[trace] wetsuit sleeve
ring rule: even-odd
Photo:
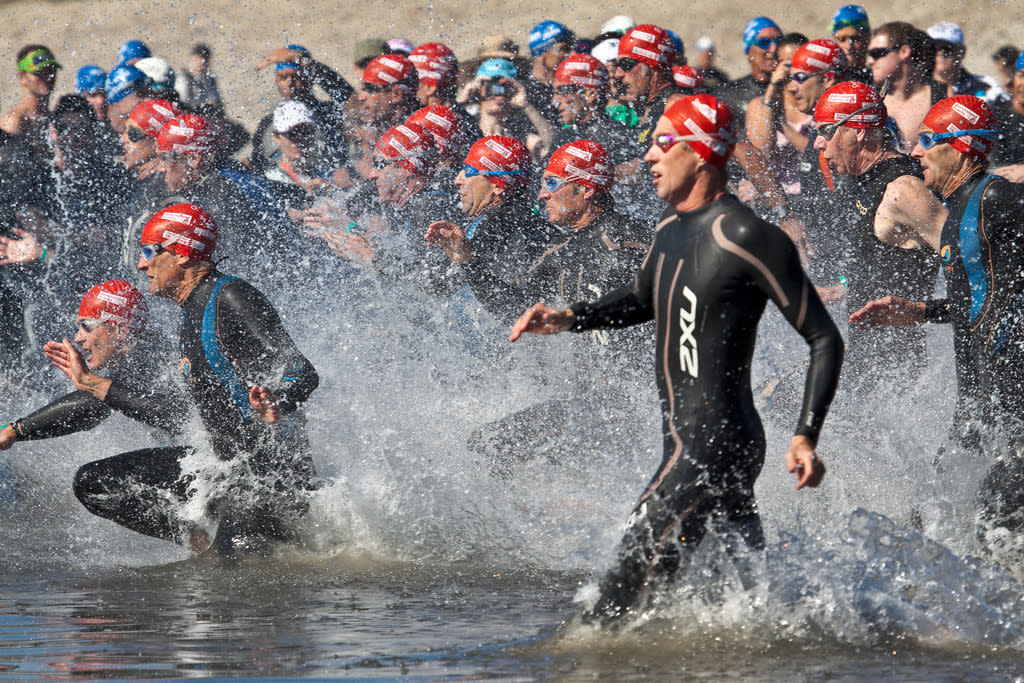
[[[81,391],[74,391],[54,401],[12,424],[20,440],[34,440],[58,437],[94,428],[110,416],[111,408],[88,393]]]
[[[657,239],[645,257],[631,284],[610,292],[593,303],[579,302],[570,307],[574,314],[574,324],[571,331],[580,332],[601,328],[621,328],[646,322],[653,319],[654,311],[651,291],[653,278],[654,263],[657,259]]]
[[[159,428],[175,434],[180,433],[188,416],[186,399],[178,393],[168,388],[158,393],[135,390],[114,380],[108,390],[104,403],[111,408],[133,419],[153,427]]]
[[[224,287],[217,301],[217,334],[224,350],[244,381],[250,386],[264,385],[277,396],[280,409],[286,413],[294,411],[319,385],[319,377],[314,367],[297,348],[281,323],[279,315],[267,299],[246,281],[236,281]]]
[[[312,59],[305,69],[310,76],[311,82],[321,87],[334,103],[342,104],[350,99],[355,91],[346,79],[329,67]]]
[[[816,442],[838,384],[844,351],[844,342],[836,326],[802,268],[797,251],[789,238],[778,227],[761,221],[756,227],[722,225],[721,245],[745,263],[754,281],[764,294],[770,298],[790,324],[805,340],[810,348],[810,363],[806,378],[802,410],[795,434],[806,436]]]
[[[940,323],[946,323],[951,322],[950,299],[932,299],[925,301],[924,314],[924,320],[927,322]]]

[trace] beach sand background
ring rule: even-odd
[[[452,47],[461,60],[473,57],[482,37],[501,33],[520,42],[520,54],[528,54],[527,35],[531,26],[544,19],[557,19],[583,36],[595,35],[604,21],[616,14],[627,14],[640,23],[656,23],[678,32],[690,52],[698,37],[707,34],[717,42],[720,64],[734,77],[746,73],[740,36],[745,22],[761,13],[770,16],[786,31],[803,31],[810,39],[828,37],[829,19],[842,0],[829,3],[697,2],[654,3],[630,2],[592,3],[573,0],[522,3],[514,0],[337,2],[286,0],[233,2],[228,0],[80,0],[0,2],[5,38],[0,55],[0,104],[6,110],[21,93],[15,78],[15,54],[22,45],[38,41],[51,47],[64,66],[55,95],[73,91],[74,72],[90,62],[110,70],[121,42],[140,38],[179,71],[185,67],[190,46],[201,41],[213,47],[213,65],[229,113],[250,128],[278,102],[271,70],[255,72],[256,65],[271,48],[289,43],[305,44],[317,58],[351,79],[354,42],[362,37],[403,37],[415,44],[439,39]],[[906,20],[924,29],[940,20],[959,22],[967,37],[967,67],[978,74],[993,73],[989,55],[1002,44],[1024,45],[1024,2],[969,0],[965,2],[887,2],[883,0],[862,0],[874,26],[893,20]]]

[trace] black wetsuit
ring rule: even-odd
[[[837,384],[843,352],[842,338],[800,266],[796,250],[783,231],[763,221],[731,195],[725,195],[696,211],[680,213],[669,207],[656,229],[654,243],[632,285],[608,294],[596,302],[574,304],[575,331],[635,324],[654,319],[656,327],[656,375],[663,408],[664,460],[630,516],[620,550],[620,564],[602,580],[600,597],[589,616],[612,619],[640,601],[648,582],[657,576],[673,575],[704,536],[709,518],[721,529],[738,533],[748,547],[761,547],[763,536],[752,490],[764,460],[765,437],[750,389],[750,371],[758,323],[768,299],[772,301],[810,346],[811,358],[803,406],[796,432],[816,441]]]
[[[845,215],[838,221],[846,226],[850,251],[846,261],[848,312],[857,311],[870,301],[889,295],[907,296],[915,300],[923,300],[933,293],[938,274],[938,264],[933,251],[927,247],[908,249],[886,244],[877,239],[874,228],[875,214],[889,183],[902,176],[920,176],[920,167],[916,160],[904,155],[879,160],[860,176],[844,177],[840,199]],[[917,378],[926,365],[925,329],[916,327],[870,329],[869,331],[850,328],[844,374],[865,392],[882,388],[892,391],[908,385],[907,380]]]
[[[296,409],[318,385],[318,374],[287,335],[274,308],[261,293],[245,281],[213,272],[198,283],[183,305],[179,330],[179,348],[186,389],[207,431],[216,456],[230,462],[231,470],[210,510],[220,521],[216,544],[220,552],[231,553],[237,538],[247,534],[265,538],[287,538],[294,530],[290,523],[305,510],[305,492],[314,485],[314,470],[304,431],[304,416]],[[193,450],[184,446],[130,452],[84,465],[75,476],[75,493],[89,510],[141,533],[178,542],[185,540],[190,525],[181,518],[181,507],[189,497],[195,473],[186,472],[181,463]],[[163,403],[115,381],[104,398],[107,406],[148,422],[173,409],[167,396]],[[267,425],[248,405],[248,390],[253,385],[265,386],[277,397],[282,419],[275,425]]]

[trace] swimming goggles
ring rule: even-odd
[[[795,72],[790,76],[790,80],[795,81],[796,83],[801,85],[807,81],[815,76],[820,75],[819,73]]]
[[[171,239],[161,243],[145,244],[141,246],[141,255],[148,261],[153,260],[156,256],[165,251],[167,251],[168,247],[175,243],[176,239]]]
[[[529,173],[524,170],[501,170],[497,171],[489,170],[483,170],[477,169],[468,164],[464,164],[462,170],[465,177],[470,178],[478,175],[485,176],[525,175]]]
[[[702,139],[694,135],[683,136],[665,133],[654,137],[654,144],[664,152],[668,152],[676,143],[684,141],[699,141]]]
[[[78,321],[78,328],[86,334],[89,334],[102,325],[106,324],[106,322],[94,319],[83,319]]]
[[[940,142],[949,139],[969,135],[975,135],[985,138],[990,139],[997,134],[997,130],[985,129],[970,129],[943,133],[921,132],[918,139],[921,147],[926,150],[930,149]]]
[[[873,102],[865,105],[851,113],[844,116],[838,121],[824,125],[818,129],[818,133],[826,140],[831,140],[838,129],[854,117],[865,112],[873,109],[877,109],[881,106],[881,102]]]
[[[777,46],[782,39],[779,37],[764,37],[754,40],[750,45],[755,46],[762,50],[768,51],[773,46]]]
[[[542,179],[542,190],[552,193],[556,192],[568,183],[566,179],[553,175],[551,176],[547,176]]]

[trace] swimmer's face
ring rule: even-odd
[[[756,36],[756,40],[767,39],[772,40],[767,48],[762,48],[752,43],[746,57],[751,65],[751,73],[758,82],[767,82],[778,63],[778,42],[782,35],[780,31],[771,26],[760,31]]]
[[[892,77],[898,77],[905,58],[909,56],[910,48],[906,46],[895,48],[886,34],[877,34],[870,39],[867,52],[866,65],[871,69],[873,82],[880,84]],[[870,53],[876,50],[888,50],[886,54],[873,58]]]
[[[52,65],[41,68],[34,72],[19,72],[18,79],[22,86],[33,95],[39,97],[44,97],[50,95],[53,90],[57,76],[57,67]]]
[[[936,144],[930,149],[926,150],[917,142],[910,153],[921,164],[925,186],[931,190],[942,194],[945,188],[962,167],[965,157],[951,145],[943,141]],[[929,128],[922,125],[918,132],[934,132]]]
[[[463,213],[467,215],[476,215],[480,209],[501,203],[501,193],[497,187],[483,175],[477,175],[467,178],[464,171],[460,171],[454,182],[459,192],[460,206]]]
[[[201,176],[194,164],[190,163],[188,157],[174,154],[160,154],[159,170],[164,174],[165,183],[169,191],[176,192],[184,189],[192,185],[199,180]]]
[[[110,322],[100,322],[79,317],[78,321],[79,325],[75,337],[75,342],[79,344],[84,353],[84,358],[90,369],[94,371],[101,369],[114,357],[122,353],[122,348],[126,333],[126,327]]]
[[[868,34],[864,31],[854,27],[848,26],[835,32],[833,36],[834,41],[840,46],[846,56],[849,67],[859,68],[865,65],[866,55],[869,38]]]
[[[156,141],[145,134],[142,128],[132,120],[127,119],[125,130],[120,134],[120,141],[124,150],[123,162],[126,169],[133,169],[156,156]],[[130,136],[138,138],[141,133],[141,138],[133,142]],[[130,130],[136,130],[138,133],[129,133]]]
[[[153,259],[147,259],[141,254],[136,268],[150,279],[150,293],[166,298],[174,298],[178,291],[184,278],[184,258],[164,249],[156,254]]]
[[[105,121],[107,117],[107,109],[106,96],[104,91],[100,91],[84,94],[85,99],[89,102],[95,113],[96,117],[99,121]]]
[[[846,126],[839,126],[830,140],[826,140],[822,134],[815,139],[815,148],[822,150],[824,159],[835,172],[844,175],[857,175],[861,172],[858,166],[858,154],[861,148],[859,143],[857,130]],[[818,125],[819,132],[825,124]]]
[[[115,103],[109,103],[107,106],[107,115],[112,128],[118,133],[122,133],[126,127],[126,123],[131,112],[137,104],[141,102],[141,98],[137,93],[132,93]]]
[[[686,141],[677,141],[666,152],[654,142],[662,134],[679,135],[669,120],[663,115],[652,133],[652,143],[643,160],[649,163],[654,185],[659,197],[675,207],[688,197],[695,184],[698,172],[703,164],[703,160]]]
[[[538,196],[539,201],[543,204],[551,223],[558,226],[578,229],[585,226],[579,225],[579,220],[585,213],[596,191],[574,183],[566,182],[553,191],[542,189]],[[549,177],[560,178],[554,174],[545,171],[542,181],[542,188]]]
[[[792,79],[787,82],[787,90],[794,96],[794,103],[799,112],[812,114],[815,106],[821,94],[827,89],[825,76],[821,74],[817,74],[808,78],[802,83]]]
[[[635,60],[621,59],[616,63],[615,77],[620,83],[618,94],[618,100],[627,103],[641,103],[645,101],[651,89],[652,82],[655,77],[655,73],[649,66]]]
[[[596,97],[596,91],[581,86],[567,85],[557,85],[551,103],[558,112],[562,123],[568,125],[584,123],[594,118],[594,108],[593,101]]]
[[[1014,104],[1024,105],[1024,69],[1014,72],[1012,84],[1012,94]]]
[[[308,85],[296,69],[283,69],[275,72],[275,83],[282,98],[286,100],[294,99],[298,95],[308,90]]]

